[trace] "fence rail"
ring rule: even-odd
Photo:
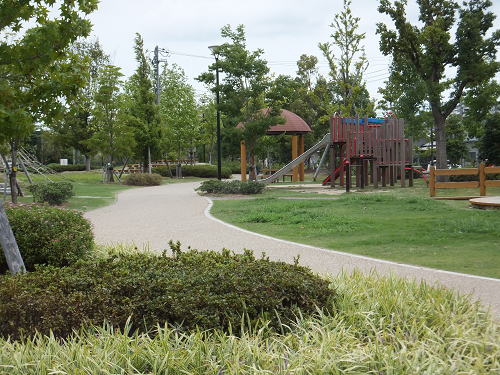
[[[480,196],[486,196],[486,187],[500,187],[500,180],[486,180],[486,175],[492,173],[500,173],[500,167],[486,167],[484,163],[480,163],[479,168],[455,169],[436,170],[435,167],[431,166],[430,171],[430,197],[436,197],[436,189],[467,188],[480,188]],[[451,176],[454,175],[479,175],[478,181],[447,182],[435,182],[436,176]]]

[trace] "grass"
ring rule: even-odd
[[[279,189],[268,189],[261,198],[253,200],[235,200],[215,201],[211,212],[217,218],[251,231],[295,242],[386,260],[500,279],[500,211],[470,209],[468,201],[440,201],[430,199],[428,190],[421,180],[417,182],[416,187],[403,189],[396,187],[374,189],[369,187],[363,192],[344,194],[325,200],[298,199],[288,200],[279,198],[297,198],[328,197],[322,194],[307,194]]]
[[[250,328],[244,322],[233,330],[244,332],[238,336],[217,331],[182,333],[171,327],[158,327],[149,334],[139,335],[129,326],[122,332],[107,326],[78,332],[68,339],[38,336],[15,342],[0,339],[0,372],[12,375],[23,374],[239,374],[441,374],[500,374],[500,326],[466,296],[461,296],[442,288],[434,288],[424,283],[409,281],[392,276],[384,277],[355,273],[328,277],[334,287],[343,292],[335,303],[336,315],[326,315],[318,312],[317,316],[305,319],[298,316],[296,323],[284,329],[284,333],[272,333],[266,327],[266,321]]]
[[[101,182],[101,171],[95,170],[88,172],[65,172],[60,175],[71,180],[75,195],[63,206],[69,209],[76,209],[88,211],[103,207],[114,203],[118,194],[125,190],[137,188],[137,186],[127,186],[117,181],[113,183]],[[163,184],[167,184],[194,181],[203,181],[203,179],[191,177],[181,179],[163,178]],[[24,174],[19,173],[18,178],[25,194],[30,195],[27,189],[28,181]],[[19,203],[33,203],[33,197],[18,197]],[[33,182],[38,182],[45,181],[40,176],[32,175]],[[7,200],[11,200],[8,196]]]

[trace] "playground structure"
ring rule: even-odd
[[[404,138],[404,121],[395,117],[380,119],[373,119],[366,116],[362,118],[358,116],[352,117],[342,117],[337,114],[330,117],[330,133],[326,134],[321,141],[306,151],[299,150],[299,155],[284,167],[270,176],[259,181],[263,183],[273,182],[300,166],[302,170],[305,161],[313,154],[321,149],[325,148],[318,170],[330,149],[330,160],[331,172],[329,177],[324,181],[323,185],[330,183],[330,187],[335,187],[335,181],[340,178],[340,185],[348,190],[351,183],[351,177],[354,173],[356,177],[355,187],[363,188],[371,183],[376,187],[381,183],[384,187],[388,185],[392,186],[396,184],[398,176],[401,176],[401,188],[406,186],[405,170],[413,170],[413,160],[412,137]],[[409,186],[413,186],[413,173],[409,173]],[[244,166],[242,152],[242,176]],[[340,161],[340,165],[336,165],[337,156]],[[296,143],[292,142],[295,151]],[[297,177],[291,180],[298,182]]]

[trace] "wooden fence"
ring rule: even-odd
[[[486,187],[500,187],[500,180],[486,180],[486,174],[493,173],[500,173],[500,167],[486,167],[484,163],[481,163],[478,168],[436,170],[435,167],[431,166],[430,171],[430,196],[435,197],[436,193],[436,189],[465,188],[480,188],[480,196],[486,196]],[[452,175],[479,175],[479,181],[448,182],[435,182],[435,176],[450,176]]]

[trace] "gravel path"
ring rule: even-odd
[[[430,284],[438,283],[443,286],[456,289],[462,293],[473,293],[474,299],[479,299],[486,306],[490,306],[496,317],[500,319],[500,280],[436,270],[421,267],[395,263],[284,241],[246,231],[224,223],[212,217],[209,212],[212,203],[210,199],[198,195],[193,189],[200,184],[190,182],[128,190],[119,194],[117,201],[112,205],[84,214],[93,224],[97,243],[105,244],[118,243],[135,243],[140,249],[147,244],[150,249],[160,251],[167,248],[169,240],[180,241],[184,250],[189,246],[201,250],[219,250],[226,248],[235,252],[242,252],[245,248],[254,250],[256,257],[264,252],[273,260],[280,260],[292,263],[294,258],[300,253],[300,263],[318,272],[336,274],[343,269],[350,272],[356,268],[365,272],[375,270],[382,275],[393,274],[419,280],[423,280]]]

